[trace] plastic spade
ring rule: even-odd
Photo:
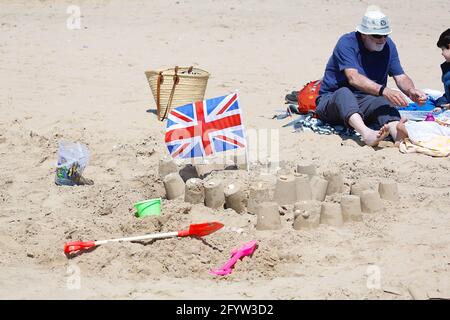
[[[246,256],[252,255],[255,250],[257,246],[257,242],[255,241],[251,241],[246,243],[239,249],[234,249],[231,254],[232,256],[229,260],[222,268],[213,270],[210,271],[210,274],[217,275],[227,275],[231,273],[233,267],[238,260]]]
[[[120,242],[133,241],[153,239],[157,239],[173,237],[187,237],[185,236],[200,237],[205,236],[216,231],[220,229],[224,226],[222,223],[216,222],[206,222],[208,223],[194,224],[190,224],[189,229],[172,232],[152,234],[145,235],[132,237],[121,238],[104,240],[94,241],[78,241],[66,242],[64,246],[64,253],[74,253],[81,250],[95,247],[99,245],[105,244],[111,242]]]

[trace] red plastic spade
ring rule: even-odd
[[[206,222],[208,223],[195,224],[191,224],[188,229],[174,232],[151,234],[139,236],[123,238],[113,239],[94,241],[76,241],[66,242],[64,246],[64,253],[74,253],[83,249],[87,249],[111,242],[119,242],[134,241],[152,239],[156,239],[172,237],[187,237],[185,236],[200,237],[205,236],[214,232],[220,229],[224,226],[222,223],[216,222]]]

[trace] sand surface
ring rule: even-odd
[[[304,1],[161,1],[78,1],[81,11],[81,30],[66,28],[68,1],[18,1],[0,1],[0,299],[47,299],[348,299],[412,299],[408,288],[415,288],[429,297],[450,297],[450,163],[448,158],[437,158],[416,154],[402,154],[388,142],[380,148],[361,147],[356,141],[306,132],[292,134],[292,128],[281,128],[292,119],[272,120],[271,116],[284,107],[284,96],[311,80],[319,78],[338,37],[358,24],[369,1],[308,0]],[[137,201],[166,195],[157,171],[159,158],[166,154],[163,125],[151,111],[155,105],[143,71],[175,65],[196,65],[211,72],[206,96],[213,97],[239,89],[246,127],[250,129],[279,129],[280,159],[289,170],[300,160],[314,161],[320,173],[338,167],[343,174],[347,193],[351,184],[363,176],[375,184],[385,178],[397,180],[400,194],[399,202],[384,201],[384,211],[374,214],[364,214],[362,223],[349,223],[340,228],[322,226],[311,231],[293,230],[293,214],[288,209],[282,217],[282,228],[275,231],[255,231],[256,216],[227,209],[213,210],[200,205],[188,205],[179,200],[163,200],[163,216],[135,219],[133,205]],[[383,1],[377,2],[390,17],[403,67],[419,88],[442,89],[439,66],[443,57],[435,44],[440,33],[448,27],[449,8],[447,0],[419,1]],[[106,245],[69,259],[62,252],[64,241],[102,239],[178,230],[194,222],[222,221],[226,227],[202,240],[189,238]],[[83,142],[93,154],[84,175],[94,180],[93,186],[61,187],[54,184],[57,143],[62,139]],[[254,238],[260,244],[253,256],[240,261],[230,276],[218,278],[207,272],[226,263],[232,249]],[[248,187],[258,173],[256,168],[249,174],[239,171],[216,172],[212,175],[228,181],[240,180]]]

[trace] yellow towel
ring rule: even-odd
[[[450,137],[444,136],[438,136],[426,141],[418,141],[417,143],[413,143],[410,139],[406,138],[400,143],[399,148],[400,152],[405,153],[415,153],[413,152],[421,153],[435,157],[445,157],[450,155]]]

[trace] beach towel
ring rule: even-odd
[[[423,106],[419,106],[417,103],[413,102],[408,98],[406,97],[408,102],[409,102],[408,106],[404,107],[397,107],[398,110],[402,118],[405,118],[409,120],[420,121],[425,120],[428,114],[432,113],[434,117],[441,113],[439,112],[432,112],[436,107],[436,101],[443,93],[439,91],[430,89],[425,89],[423,90],[428,96],[427,101]]]
[[[358,136],[359,134],[355,132],[352,128],[348,128],[340,125],[333,126],[318,119],[314,115],[311,111],[309,114],[303,115],[299,115],[296,119],[282,126],[285,127],[293,126],[294,129],[293,132],[300,132],[310,130],[315,133],[325,135],[336,134],[347,137]]]
[[[403,141],[399,147],[401,153],[409,153],[416,152],[425,154],[436,157],[444,157],[450,155],[450,126],[441,125],[434,121],[422,121],[418,122],[412,121],[408,121],[404,124],[408,133],[408,138]]]
[[[447,111],[444,111],[435,117],[435,121],[439,124],[443,126],[450,127],[450,110],[445,110]]]
[[[419,142],[413,143],[410,139],[406,138],[400,143],[399,148],[400,152],[405,153],[420,153],[435,157],[446,157],[450,155],[450,137],[440,136],[436,136],[430,140],[423,142]]]
[[[450,137],[450,127],[445,126],[441,125],[436,122],[432,121],[422,121],[418,122],[412,121],[408,121],[404,124],[408,133],[408,137],[413,143],[417,143],[424,142],[434,139],[436,137],[441,136]]]

